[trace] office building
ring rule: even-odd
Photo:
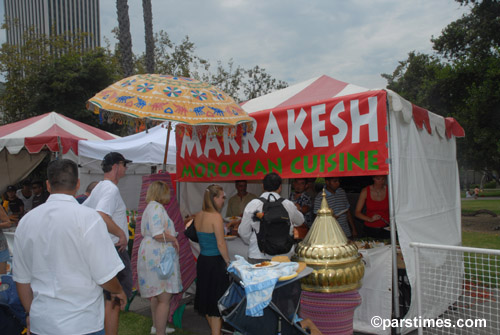
[[[4,0],[5,20],[9,27],[6,32],[7,38],[7,43],[14,45],[23,45],[23,33],[32,26],[36,33],[63,35],[69,32],[85,32],[90,34],[85,41],[85,48],[94,48],[100,45],[100,30],[99,7],[99,0]]]

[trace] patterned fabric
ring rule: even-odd
[[[285,262],[269,268],[255,268],[242,257],[236,254],[236,261],[232,262],[226,271],[237,274],[243,280],[247,300],[246,311],[246,315],[254,317],[263,316],[263,311],[270,303],[275,285],[279,278],[283,276],[289,276],[296,272],[299,263],[293,262]]]
[[[103,113],[104,110],[139,118],[176,121],[187,124],[195,125],[202,124],[227,124],[236,125],[242,122],[251,122],[252,120],[242,108],[228,95],[214,86],[191,78],[154,74],[139,74],[121,80],[107,87],[89,100],[89,106],[96,114],[101,113],[101,117],[108,118],[107,113]]]
[[[171,190],[171,199],[169,203],[164,206],[169,216],[175,225],[175,229],[179,234],[177,238],[180,247],[179,258],[183,290],[186,290],[193,282],[196,277],[196,266],[191,248],[188,240],[183,233],[185,229],[184,224],[171,180],[170,174],[165,173],[154,174],[143,177],[143,181],[141,189],[137,220],[132,255],[132,267],[134,282],[137,288],[138,283],[137,272],[137,265],[138,251],[143,238],[141,232],[142,214],[146,207],[145,199],[148,187],[152,182],[157,180],[166,182],[169,186]],[[170,318],[178,307],[182,298],[182,294],[174,294],[170,302]]]
[[[180,274],[179,255],[176,253],[174,268],[174,274],[167,279],[160,279],[157,273],[154,269],[159,265],[162,255],[166,252],[166,249],[172,247],[172,243],[157,242],[152,236],[161,234],[166,229],[170,235],[176,235],[174,224],[161,204],[155,201],[151,201],[146,208],[142,217],[141,233],[144,238],[140,246],[137,267],[139,282],[139,289],[142,297],[147,298],[159,295],[163,292],[174,293],[179,293],[182,289]]]
[[[322,334],[327,335],[333,334],[340,335],[347,335],[353,334],[353,318],[355,309],[361,304],[361,297],[357,290],[340,293],[322,293],[303,291],[301,297],[300,317],[306,319],[308,318],[312,320]]]
[[[338,213],[350,208],[346,193],[341,187],[336,189],[335,193],[331,193],[325,188],[327,202],[330,209],[334,210],[334,215],[338,215]],[[347,216],[347,212],[346,212],[336,219],[348,238],[352,236],[351,230],[348,221]],[[317,213],[321,206],[322,196],[318,195],[315,200],[314,209],[314,214],[318,214]]]
[[[300,194],[298,198],[296,198],[296,194],[294,193],[291,194],[289,200],[290,200],[296,204],[298,204],[302,207],[305,206],[309,206],[310,210],[306,213],[304,215],[305,222],[304,222],[307,227],[310,228],[313,222],[313,204],[312,199],[308,193],[304,192]]]

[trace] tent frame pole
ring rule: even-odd
[[[167,132],[166,145],[165,150],[163,163],[162,168],[164,174],[166,171],[167,156],[168,152],[170,135],[171,127],[171,121],[169,121],[167,125]]]
[[[393,306],[394,316],[396,319],[400,319],[399,296],[399,291],[398,274],[397,261],[396,230],[395,213],[394,194],[393,189],[395,184],[393,179],[393,175],[392,171],[393,167],[393,159],[391,142],[390,121],[389,113],[390,111],[390,107],[388,99],[386,99],[387,117],[387,134],[389,154],[389,178],[388,182],[389,192],[388,191],[389,199],[390,223],[392,266]],[[401,334],[401,328],[395,328],[396,334]]]

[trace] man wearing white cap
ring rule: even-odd
[[[126,207],[118,189],[117,185],[119,181],[126,173],[127,164],[133,161],[125,159],[123,155],[117,152],[109,152],[103,159],[101,166],[104,173],[104,180],[97,184],[83,205],[96,209],[105,222],[110,236],[125,267],[117,276],[128,298],[131,297],[133,284],[130,258],[127,252],[128,232],[128,224],[126,216]],[[105,333],[108,335],[118,334],[118,328],[120,307],[115,301],[111,299],[109,292],[105,291]]]

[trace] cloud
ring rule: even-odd
[[[152,0],[154,32],[165,30],[175,44],[179,44],[187,34],[196,47],[196,54],[214,64],[219,60],[225,63],[229,60],[247,69],[257,65],[264,68],[275,78],[287,81],[291,84],[324,74],[368,88],[385,87],[386,82],[380,75],[384,73],[392,73],[400,61],[406,59],[409,51],[432,53],[431,36],[439,36],[444,27],[461,16],[467,10],[452,0],[421,0],[417,1],[399,0],[351,0],[347,1],[295,0],[194,0],[185,1]],[[144,52],[144,26],[142,12],[142,1],[128,0],[133,48],[136,54]],[[101,35],[116,43],[111,31],[117,26],[116,1],[100,1]]]

